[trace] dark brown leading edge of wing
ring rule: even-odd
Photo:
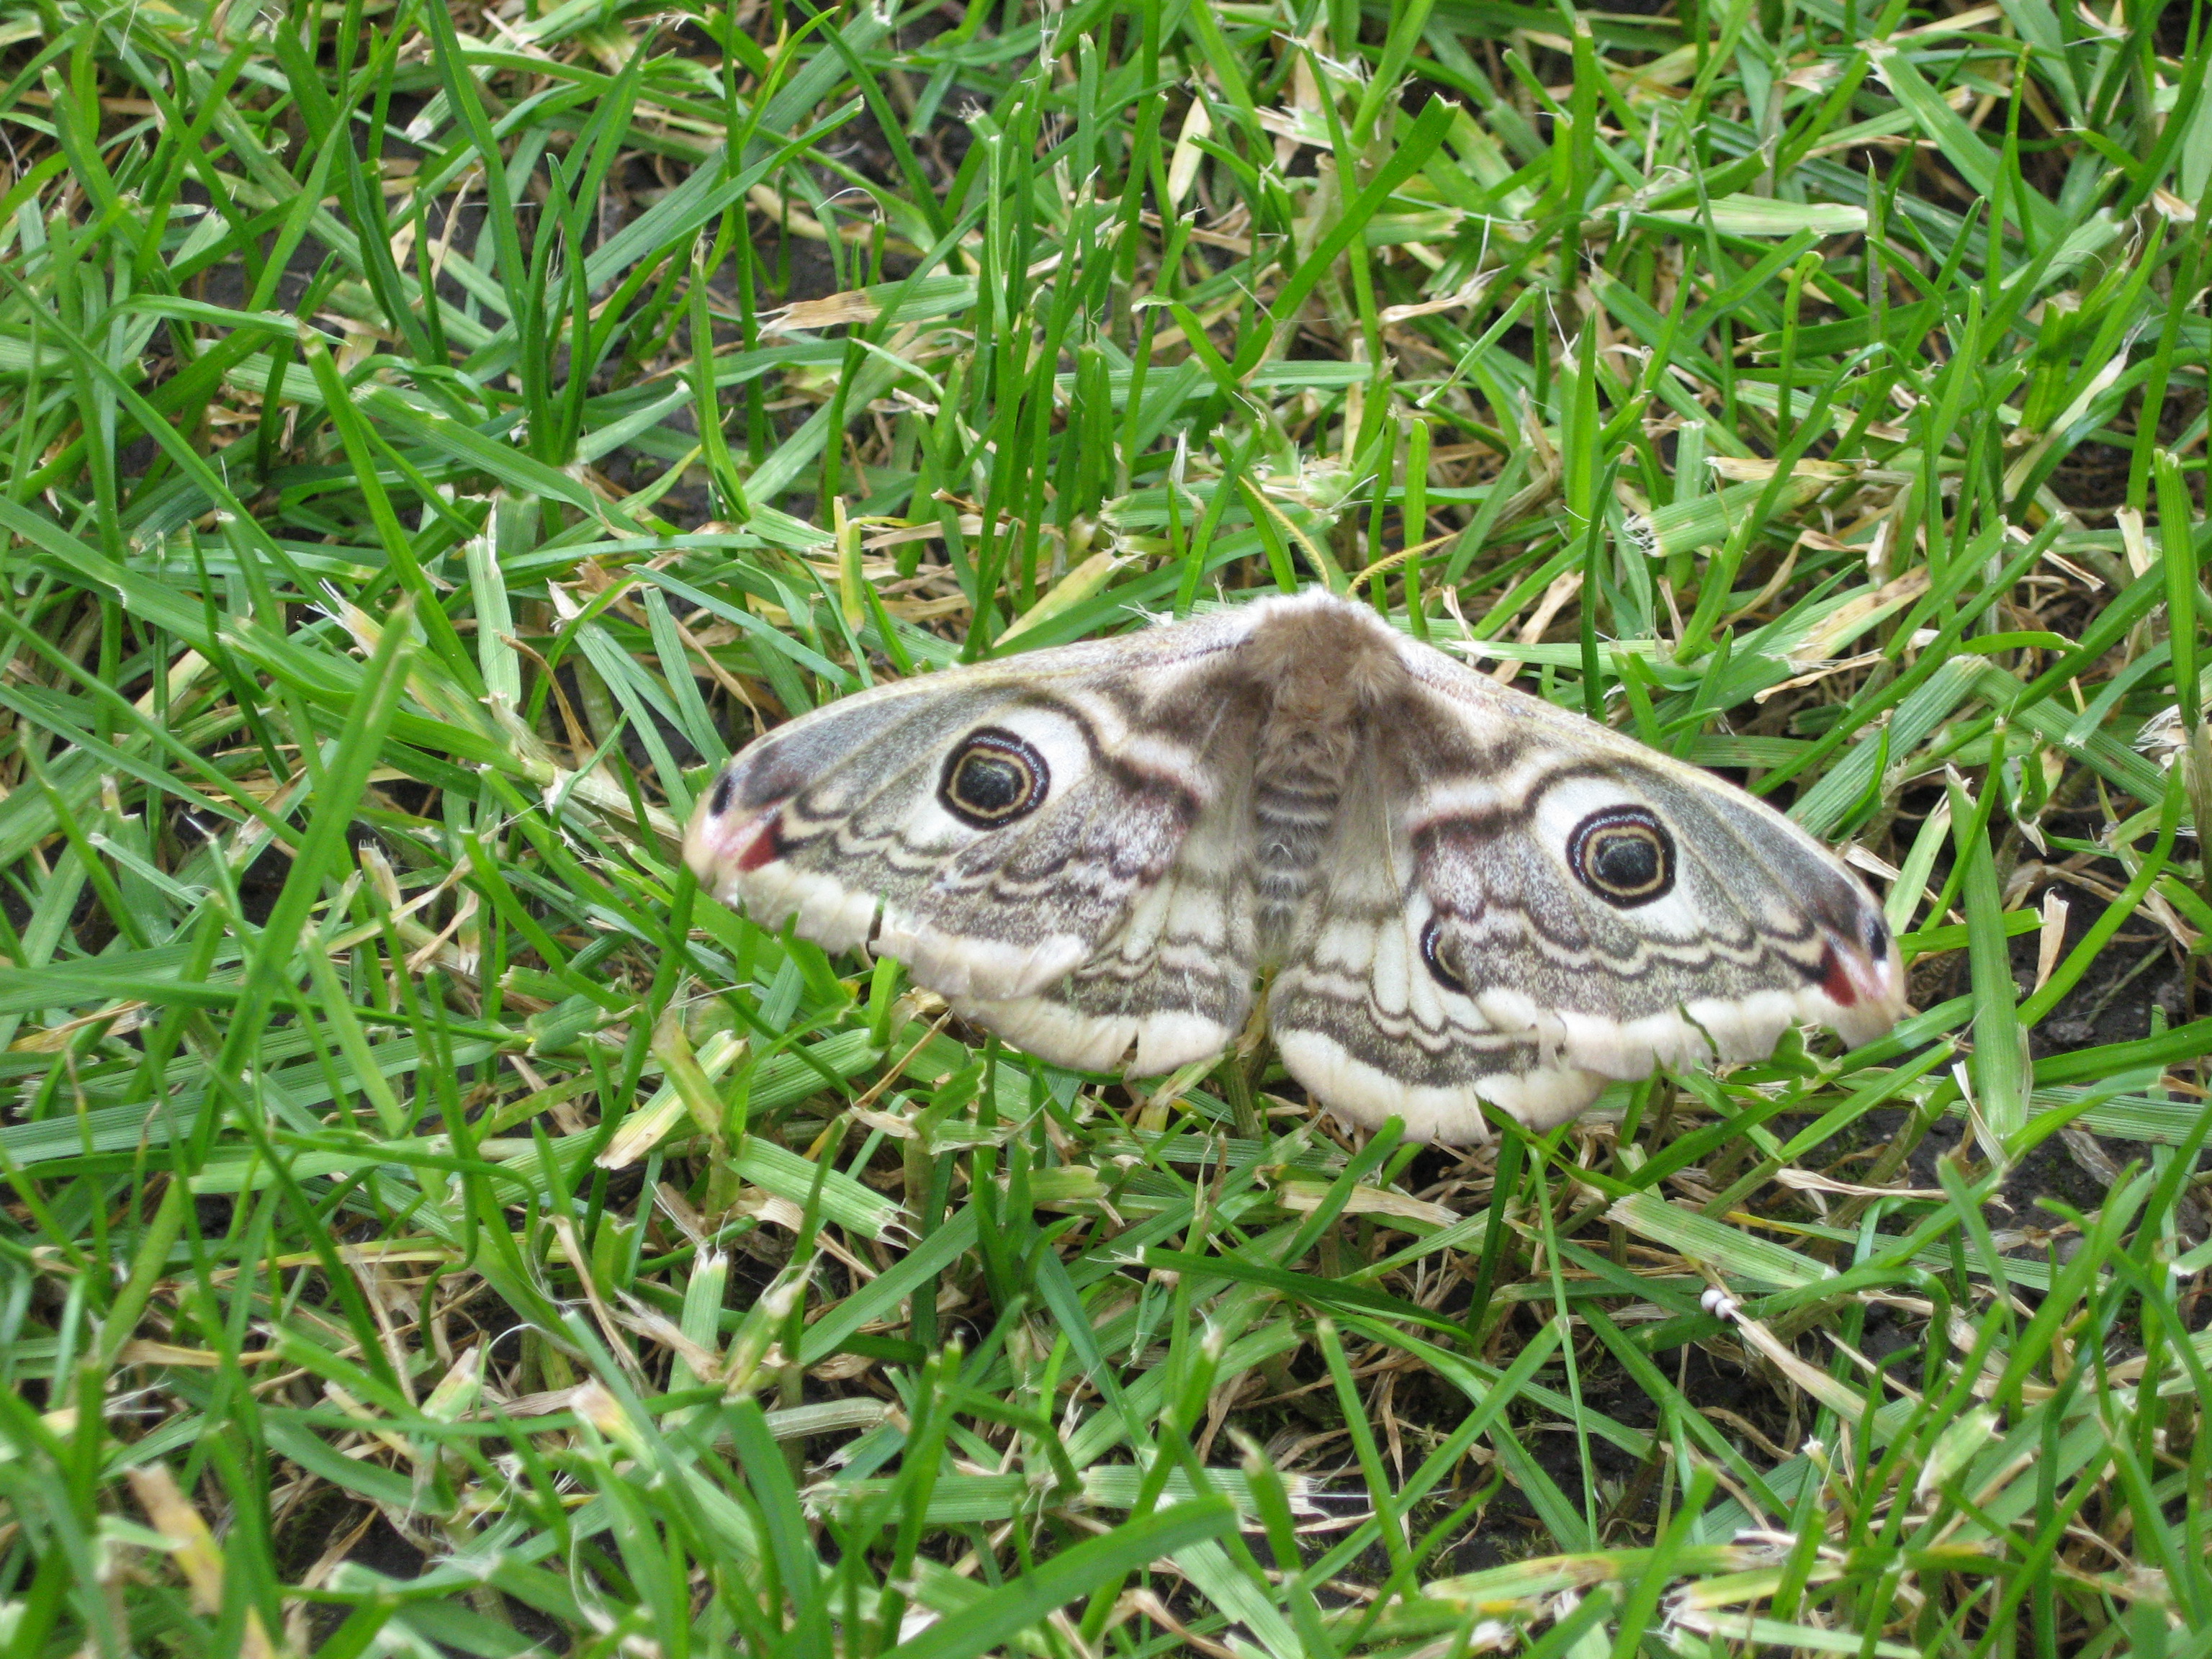
[[[863,945],[906,959],[915,979],[1009,1040],[1063,1065],[1157,1073],[1220,1050],[1243,1022],[1261,966],[1279,966],[1269,1013],[1286,1064],[1322,1103],[1362,1122],[1401,1115],[1417,1136],[1481,1139],[1483,1099],[1535,1124],[1571,1115],[1613,1078],[1644,1076],[1655,1065],[1762,1056],[1791,1020],[1818,1020],[1863,1042],[1902,1011],[1901,965],[1875,901],[1835,858],[1763,802],[1607,730],[1475,675],[1356,605],[1315,592],[878,689],[795,720],[741,752],[705,794],[687,835],[686,859],[716,895],[837,951]]]

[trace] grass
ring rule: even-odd
[[[225,5],[14,6],[0,52],[0,522],[7,581],[0,687],[0,1646],[13,1654],[1121,1655],[2212,1655],[2203,966],[2212,747],[2201,724],[2212,115],[2204,13],[2190,4],[1700,3],[1649,15],[1492,3],[1074,0],[1057,7]],[[671,841],[708,767],[764,725],[883,678],[1121,629],[1149,615],[1317,582],[1370,598],[1413,632],[1767,793],[1878,878],[1922,1008],[1885,1042],[1618,1090],[1595,1117],[1463,1155],[1347,1135],[1263,1075],[1264,1141],[1237,1136],[1236,1068],[1146,1087],[1054,1072],[939,1021],[896,974],[764,933],[697,896]]]

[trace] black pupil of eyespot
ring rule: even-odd
[[[1018,734],[994,726],[974,731],[946,758],[939,787],[939,801],[950,814],[972,829],[989,830],[1006,827],[1035,811],[1044,803],[1049,788],[1049,773],[1045,757]]]
[[[1660,820],[1645,807],[1625,805],[1597,810],[1583,819],[1570,835],[1565,850],[1569,867],[1577,879],[1595,896],[1621,909],[1632,908],[1656,902],[1672,890],[1675,878],[1674,842]]]
[[[1006,811],[1019,804],[1028,782],[1027,772],[1016,759],[987,751],[976,751],[963,758],[955,785],[960,800],[972,810],[986,815]]]
[[[1655,842],[1644,834],[1634,831],[1620,831],[1597,837],[1592,872],[1603,884],[1619,890],[1637,890],[1650,885],[1660,875],[1659,850]]]

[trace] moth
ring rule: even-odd
[[[771,929],[785,923],[828,950],[893,955],[965,1019],[1057,1066],[1156,1075],[1219,1053],[1238,1037],[1261,994],[1281,1062],[1316,1101],[1360,1125],[1400,1117],[1412,1137],[1455,1143],[1486,1139],[1483,1101],[1537,1128],[1578,1113],[1609,1083],[1674,1066],[1765,1057],[1793,1021],[1823,1024],[1857,1045],[1886,1032],[1905,1008],[1901,959],[1881,908],[1834,855],[1778,811],[1725,781],[1470,671],[1358,605],[1318,592],[1253,602],[1181,623],[882,685],[792,720],[752,742],[714,779],[689,826],[684,856],[705,888]]]

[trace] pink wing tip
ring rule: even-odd
[[[718,787],[702,799],[688,826],[684,848],[684,860],[704,885],[715,888],[717,876],[750,874],[782,854],[787,850],[781,831],[781,800],[772,802],[763,810],[750,816],[715,809],[718,804],[728,805],[727,793]]]

